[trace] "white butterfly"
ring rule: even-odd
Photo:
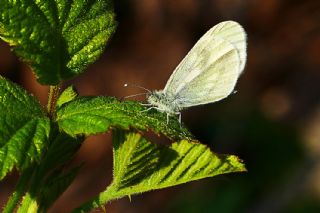
[[[226,21],[220,23],[213,27],[201,37],[174,71],[163,90],[150,92],[147,95],[148,106],[152,106],[148,109],[156,109],[167,114],[167,123],[170,115],[179,115],[179,120],[181,123],[181,110],[188,107],[216,102],[228,96],[233,91],[239,76],[243,71],[246,61],[246,34],[241,25],[233,21]]]

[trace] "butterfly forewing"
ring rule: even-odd
[[[192,68],[194,70],[199,70],[198,74],[194,76],[192,74],[188,74],[184,79],[191,79],[190,81],[186,81],[178,85],[175,95],[175,99],[181,108],[210,103],[220,100],[228,96],[233,91],[238,78],[240,63],[238,51],[235,49],[233,45],[226,41],[219,38],[212,38],[212,42],[208,43],[202,50]]]
[[[227,43],[231,44],[238,53],[238,58],[240,65],[238,71],[238,75],[242,72],[246,59],[246,36],[244,31],[242,27],[237,22],[231,21],[226,21],[218,24],[213,27],[203,35],[185,57],[177,67],[174,71],[170,77],[164,89],[164,93],[171,95],[175,95],[179,93],[182,88],[186,87],[188,83],[192,81],[192,79],[199,75],[201,75],[208,66],[203,66],[209,63],[215,63],[214,58],[217,52],[221,50],[217,48],[223,48],[223,46],[218,46],[215,42],[219,40],[223,40]],[[206,64],[202,62],[207,61]],[[213,60],[208,60],[211,58]]]
[[[168,81],[163,91],[170,99],[175,100],[181,108],[214,102],[222,99],[228,96],[233,90],[237,80],[244,67],[246,59],[246,36],[244,30],[238,23],[231,21],[225,21],[227,22],[222,22],[211,28],[208,32],[203,35],[177,67]]]

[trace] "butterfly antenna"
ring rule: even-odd
[[[126,83],[125,85],[124,83],[124,87],[128,87],[129,86],[139,88],[144,90],[150,93],[152,92],[150,90],[138,85],[134,84],[130,84],[130,85]]]
[[[141,95],[145,95],[149,93],[139,93],[137,94],[126,96],[125,95],[124,99],[133,97]]]

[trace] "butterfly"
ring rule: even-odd
[[[167,114],[167,124],[169,121],[169,116],[175,115],[179,115],[179,120],[181,124],[181,110],[189,107],[211,103],[215,102],[227,97],[234,89],[237,81],[245,66],[247,56],[246,49],[247,49],[246,34],[243,28],[239,23],[232,21],[225,21],[214,26],[201,37],[173,72],[166,84],[164,90],[152,91],[148,90],[147,96],[147,100],[149,109],[155,109]]]

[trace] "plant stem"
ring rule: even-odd
[[[60,87],[61,85],[60,84],[55,86],[50,86],[49,91],[49,95],[47,107],[47,110],[50,118],[54,119],[55,115],[55,110],[56,104],[60,91],[61,88]]]
[[[3,210],[3,213],[9,213],[14,212],[14,210],[17,204],[20,200],[21,198],[24,194],[28,185],[29,180],[33,173],[32,171],[33,167],[32,168],[27,170],[22,173],[16,186],[13,194],[12,194]]]
[[[117,184],[113,183],[103,192],[102,192],[96,197],[82,204],[77,208],[72,211],[72,213],[80,213],[89,212],[96,208],[100,208],[102,207],[110,201],[117,199],[119,199],[123,197],[128,196],[131,201],[131,195],[138,194],[143,192],[148,191],[148,186],[135,188],[131,188],[131,187],[123,189],[123,190],[118,188]],[[167,187],[169,186],[164,186]]]
[[[102,207],[104,205],[109,201],[115,199],[120,198],[126,195],[127,194],[117,194],[117,187],[113,184],[111,184],[105,191],[101,193],[95,198],[84,203],[79,207],[78,208],[73,210],[72,213],[80,213],[89,212],[96,208]]]

